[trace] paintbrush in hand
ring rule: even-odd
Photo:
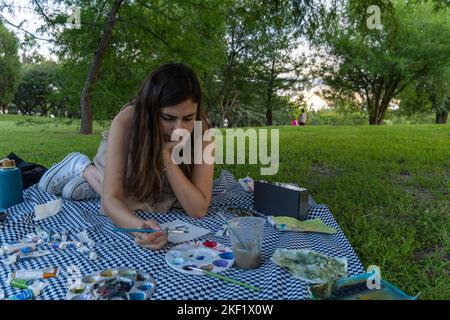
[[[164,232],[178,234],[184,234],[189,233],[189,230],[171,229],[163,229],[159,230],[151,229],[134,229],[120,228],[116,228],[112,230],[116,232],[134,232],[147,233]]]

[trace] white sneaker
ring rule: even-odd
[[[56,195],[61,195],[63,188],[68,181],[75,177],[81,177],[84,170],[88,165],[92,163],[87,156],[83,155],[78,152],[73,152],[68,155],[60,162],[54,165],[48,170],[45,173],[41,178],[38,184],[39,190],[50,193]]]
[[[75,177],[66,183],[62,191],[62,197],[69,200],[79,201],[80,200],[86,200],[96,198],[100,196],[90,185],[83,177]]]

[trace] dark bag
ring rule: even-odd
[[[17,168],[21,169],[23,190],[24,190],[33,185],[39,182],[41,178],[48,169],[43,166],[38,164],[32,163],[27,162],[20,158],[14,153],[10,153],[6,158],[11,160],[15,160]]]

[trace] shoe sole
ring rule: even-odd
[[[69,196],[67,193],[66,195],[63,189],[62,197],[69,200],[77,201],[79,200],[73,199],[73,192],[81,185],[85,183],[89,183],[86,180],[78,182],[72,189],[72,191]],[[88,200],[90,199],[85,199]],[[83,198],[82,200],[84,200]]]
[[[45,192],[48,192],[49,183],[53,178],[61,169],[65,164],[73,159],[78,153],[71,153],[59,163],[59,165],[54,167],[54,168],[49,169],[48,173],[48,177],[49,177],[47,182],[45,188],[43,188]],[[54,170],[54,172],[51,171]]]

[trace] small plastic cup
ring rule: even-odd
[[[253,269],[259,267],[261,263],[262,242],[264,230],[265,219],[258,217],[238,217],[229,221],[229,226],[232,249],[235,257],[235,263],[237,267],[245,269]]]

